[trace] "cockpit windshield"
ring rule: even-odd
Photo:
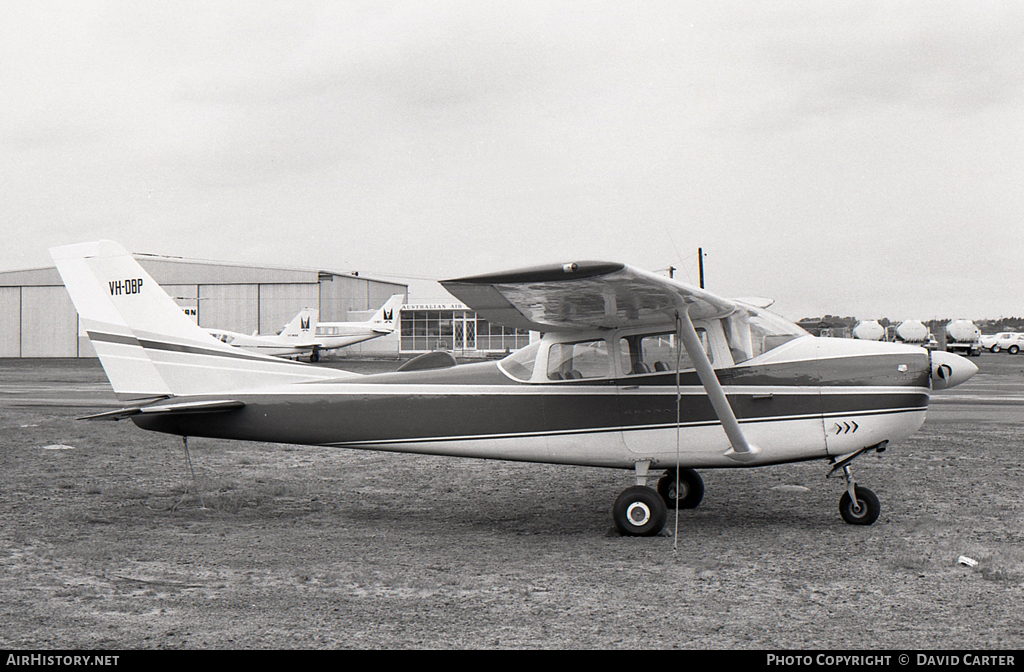
[[[801,336],[809,335],[807,331],[796,324],[778,315],[759,308],[749,307],[722,320],[723,326],[734,361],[737,364],[759,356]]]
[[[541,343],[537,341],[525,347],[515,351],[501,360],[500,359],[499,366],[506,374],[515,379],[526,382],[530,380],[533,374],[538,353]]]

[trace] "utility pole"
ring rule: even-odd
[[[703,253],[702,248],[698,248],[699,266],[699,287],[704,290],[704,278]]]
[[[674,270],[676,270],[674,266],[669,266],[668,269],[670,279],[675,277],[674,276]]]

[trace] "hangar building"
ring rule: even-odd
[[[373,312],[395,293],[409,294],[406,285],[370,279],[353,274],[304,269],[278,268],[135,254],[137,260],[148,272],[201,327],[226,329],[244,333],[276,333],[304,307],[318,307],[321,321],[343,321],[365,319],[360,313]],[[76,311],[56,269],[48,268],[0,272],[0,357],[95,357],[95,352],[85,335],[80,330]],[[358,344],[340,351],[348,355],[387,354],[398,356],[398,335]]]

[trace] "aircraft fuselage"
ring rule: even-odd
[[[230,398],[245,403],[244,408],[222,413],[138,415],[132,418],[141,428],[181,435],[609,467],[631,468],[639,459],[649,459],[653,468],[677,464],[677,424],[679,464],[694,467],[752,466],[841,455],[886,440],[898,440],[916,431],[924,421],[930,392],[928,351],[914,347],[838,342],[806,336],[786,345],[788,356],[779,361],[725,367],[715,371],[745,432],[763,451],[756,461],[742,465],[722,455],[730,446],[703,386],[693,371],[671,372],[613,375],[582,380],[518,381],[497,361],[443,369],[379,374],[335,381],[282,386],[255,393],[200,395],[176,400],[195,401]]]

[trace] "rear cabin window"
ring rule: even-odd
[[[626,375],[634,375],[692,369],[694,366],[685,348],[681,346],[680,340],[674,332],[655,334],[641,334],[624,337],[620,341],[620,364]],[[703,328],[696,331],[705,352],[710,360],[712,358],[707,331]]]
[[[610,361],[607,342],[603,339],[569,343],[553,343],[548,351],[547,376],[549,380],[568,380],[610,377]]]

